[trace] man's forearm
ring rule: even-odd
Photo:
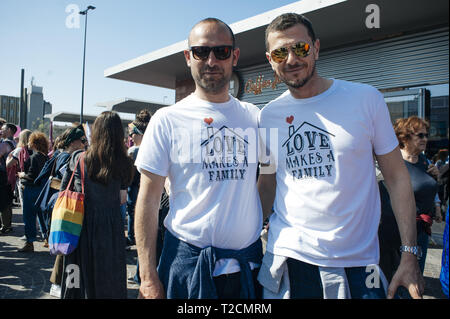
[[[141,280],[143,281],[152,279],[152,277],[157,276],[156,269],[157,265],[156,254],[156,246],[158,227],[158,217],[159,207],[162,189],[162,185],[155,185],[155,182],[141,177],[141,187],[137,199],[135,211],[135,233],[139,262]]]
[[[403,245],[413,246],[416,245],[416,211],[415,200],[412,188],[410,176],[402,158],[399,150],[397,147],[395,150],[388,154],[377,157],[379,166],[384,177],[384,181],[389,194],[392,208],[397,222],[401,240]]]
[[[417,242],[416,239],[417,235],[416,230],[416,210],[415,201],[408,175],[404,180],[397,180],[387,187],[390,195],[392,208],[397,222],[402,243],[402,245],[415,246]]]
[[[142,196],[138,196],[135,213],[135,235],[139,261],[140,275],[142,281],[152,279],[148,277],[155,275],[157,266],[156,257],[156,243],[158,227],[158,211],[159,207],[148,203]]]
[[[389,193],[392,208],[397,222],[402,244],[409,246],[417,246],[416,219],[416,212],[414,195],[412,189],[410,177],[401,155],[400,150],[397,148],[388,154],[377,156],[378,163],[383,174],[386,187]],[[424,283],[419,267],[416,256],[409,253],[403,253],[398,267],[392,279],[388,289],[388,298],[392,299],[399,286],[405,286],[413,298],[420,298],[423,291]]]

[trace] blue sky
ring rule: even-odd
[[[0,0],[0,95],[20,96],[20,69],[25,68],[25,87],[29,87],[31,78],[34,77],[34,84],[43,87],[44,99],[53,104],[53,111],[79,112],[81,101],[81,90],[84,26],[84,17],[80,16],[78,28],[72,11],[66,12],[72,4],[83,10],[89,5],[96,6],[95,10],[89,11],[86,60],[84,114],[99,114],[103,109],[93,106],[97,103],[114,100],[124,97],[161,102],[174,102],[174,91],[104,77],[104,70],[110,67],[185,39],[191,27],[200,20],[207,17],[216,17],[230,24],[297,1],[293,0],[166,0],[77,0]]]

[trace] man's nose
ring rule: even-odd
[[[299,60],[299,58],[294,52],[291,48],[290,50],[289,48],[288,53],[286,60],[286,63],[289,64],[297,64]]]
[[[214,50],[211,50],[206,61],[208,65],[212,66],[216,64],[217,64],[218,61],[213,51]]]

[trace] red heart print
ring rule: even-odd
[[[208,124],[209,125],[213,122],[213,118],[209,117],[211,118],[204,118],[204,122]]]
[[[286,118],[286,122],[290,124],[292,124],[293,120],[294,120],[294,116],[292,114],[291,116]]]

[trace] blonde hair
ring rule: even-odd
[[[21,131],[19,135],[19,141],[17,146],[20,147],[24,147],[28,145],[29,138],[32,133],[32,131],[28,129],[24,129],[26,130]]]

